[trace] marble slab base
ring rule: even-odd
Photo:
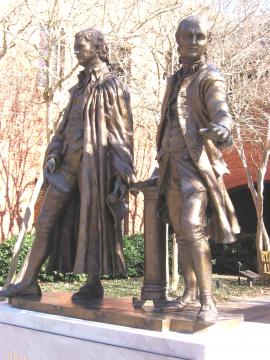
[[[141,329],[157,331],[171,331],[187,333],[193,333],[199,331],[216,331],[217,328],[230,329],[238,325],[243,320],[243,316],[239,315],[225,314],[220,313],[217,322],[211,323],[197,322],[198,307],[192,307],[188,308],[183,311],[176,311],[164,309],[156,309],[152,306],[148,306],[142,309],[134,309],[131,298],[115,298],[93,299],[86,301],[82,301],[72,302],[70,293],[45,293],[41,298],[19,297],[12,298],[10,302],[12,306],[17,308],[42,312],[58,315],[94,321],[110,324],[125,326]]]
[[[7,360],[106,360],[172,360],[176,359],[187,360],[235,360],[243,359],[247,360],[262,359],[267,359],[269,354],[268,347],[264,345],[268,343],[270,325],[243,322],[238,326],[229,331],[220,328],[213,332],[203,332],[192,334],[185,334],[169,331],[159,332],[114,325],[84,320],[14,308],[5,302],[0,302],[0,359]]]

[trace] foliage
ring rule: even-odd
[[[15,236],[8,239],[0,244],[0,284],[4,284],[8,271],[10,263],[12,257],[12,253],[15,242],[17,238],[16,236]],[[32,238],[31,235],[26,235],[25,238],[25,244],[21,251],[19,258],[18,267],[19,269],[22,265],[23,259],[24,259],[27,253],[29,247],[32,242]]]
[[[213,272],[220,274],[238,274],[238,261],[243,265],[242,270],[248,269],[257,272],[256,249],[256,234],[243,234],[245,233],[239,235],[236,242],[231,244],[225,244],[225,245],[210,243],[211,248],[213,263]]]
[[[14,246],[18,236],[14,236],[0,244],[0,284],[3,285],[7,276]],[[44,264],[40,272],[39,277],[40,281],[53,282],[59,281],[68,282],[79,281],[84,278],[84,275],[78,274],[71,274],[73,273],[64,274],[56,272],[48,273],[46,271],[46,264]],[[24,244],[21,250],[17,267],[17,271],[20,269],[27,254],[32,245],[34,239],[34,235],[28,234],[25,237]]]
[[[223,245],[210,243],[213,261],[213,272],[220,274],[238,274],[238,262],[240,261],[243,265],[242,269],[248,269],[256,272],[256,253],[255,234],[241,234],[236,243]],[[144,269],[144,241],[143,234],[136,234],[131,236],[125,236],[123,240],[124,254],[126,262],[128,277],[133,278],[142,276]],[[74,273],[63,274],[58,272],[46,273],[46,264],[44,264],[39,275],[39,279],[44,282],[64,282],[68,288],[68,283],[75,287],[78,282],[85,281],[86,276],[82,274],[72,274]],[[13,237],[0,244],[0,284],[4,283],[7,275],[14,245],[17,238]],[[18,266],[19,271],[34,239],[34,235],[27,234],[25,238],[25,242],[20,254]],[[171,241],[169,241],[169,252],[171,256]],[[108,279],[113,278],[108,276],[103,279]]]
[[[133,277],[143,276],[144,247],[142,234],[135,234],[137,235],[124,237],[124,251],[128,272],[128,276]],[[18,237],[15,236],[0,244],[0,284],[4,284],[8,271],[12,255],[13,247]],[[55,271],[51,273],[47,273],[46,268],[46,264],[44,264],[40,272],[39,277],[40,280],[46,282],[71,282],[85,281],[85,275],[81,274],[75,274],[71,273],[63,274]],[[34,239],[34,235],[28,234],[25,237],[24,245],[21,251],[18,264],[17,270],[20,269],[27,254],[32,245]]]
[[[129,236],[125,236],[124,239],[124,254],[126,262],[128,274],[128,276],[133,277],[143,276],[144,262],[144,239],[142,234],[134,234],[136,235]]]
[[[138,277],[143,275],[144,271],[144,239],[143,234],[139,233],[134,235],[124,237],[124,253],[128,274],[129,277]],[[172,256],[172,246],[173,236],[174,235],[170,234],[168,244],[169,266],[171,270]]]

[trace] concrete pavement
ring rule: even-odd
[[[233,301],[226,303],[218,305],[218,308],[220,312],[236,314],[244,314],[244,321],[261,323],[270,324],[270,294],[262,296],[249,298],[237,299]]]

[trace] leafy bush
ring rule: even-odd
[[[0,284],[4,284],[5,280],[7,276],[12,256],[13,248],[17,238],[16,236],[15,236],[8,239],[4,242],[0,244]],[[17,269],[20,269],[27,254],[28,250],[29,249],[31,245],[33,240],[31,235],[27,234],[25,237],[23,249],[22,247],[19,258],[18,263]]]
[[[248,269],[253,271],[257,271],[256,249],[255,238],[255,234],[242,234],[238,237],[238,241],[232,244],[223,245],[210,243],[212,253],[213,265],[213,272],[220,274],[238,274],[238,260],[243,264],[243,269]],[[138,277],[143,275],[144,267],[144,241],[143,234],[137,234],[130,236],[125,236],[123,240],[124,254],[126,262],[128,275],[130,277]],[[13,248],[17,237],[13,237],[0,244],[0,285],[4,284],[11,261]],[[85,275],[72,273],[64,274],[57,272],[47,273],[46,268],[46,264],[44,264],[39,275],[39,280],[46,282],[55,282],[59,281],[68,282],[80,281],[85,280]],[[18,269],[20,269],[27,254],[32,245],[34,239],[34,235],[27,234],[25,238],[24,245],[19,256]],[[169,243],[169,257],[171,257],[171,237]],[[111,278],[111,276],[107,276],[103,278]]]
[[[124,240],[124,255],[125,257],[128,274],[128,276],[133,277],[143,276],[144,266],[144,241],[143,234],[134,234],[136,235],[129,236],[125,236],[123,240]]]
[[[124,237],[124,251],[128,272],[128,276],[133,277],[143,276],[144,247],[143,239],[143,235],[137,234],[137,235]],[[17,235],[0,244],[0,285],[3,285],[7,276],[14,246],[17,239]],[[68,282],[80,281],[86,278],[84,274],[75,274],[71,273],[65,274],[57,272],[48,273],[46,270],[46,264],[44,264],[40,272],[39,277],[40,280],[46,282],[55,282],[59,281]],[[27,254],[31,247],[35,237],[34,235],[28,234],[25,237],[23,248],[21,249],[17,269],[19,271]]]
[[[0,285],[3,285],[6,279],[8,272],[12,256],[14,245],[17,239],[17,235],[11,238],[0,244]],[[43,281],[50,282],[63,281],[68,282],[79,281],[85,275],[71,273],[65,274],[60,273],[56,272],[48,273],[46,271],[46,264],[44,264],[41,270],[39,275],[39,279]],[[35,236],[27,233],[24,240],[24,244],[21,250],[18,263],[17,270],[18,272],[21,267],[27,254],[31,247],[34,240]]]
[[[257,272],[256,245],[255,234],[241,233],[237,238],[237,242],[230,244],[223,244],[225,245],[210,243],[212,253],[213,265],[213,272],[220,274],[238,274],[238,262],[241,262],[243,266],[242,270],[248,269]]]

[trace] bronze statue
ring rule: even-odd
[[[126,213],[124,198],[127,188],[134,179],[132,155],[132,117],[128,92],[116,76],[108,70],[108,49],[102,33],[91,28],[75,34],[74,52],[80,65],[84,67],[78,77],[78,83],[70,89],[70,100],[62,120],[46,151],[45,160],[45,176],[49,184],[36,226],[36,239],[31,250],[30,259],[23,277],[19,283],[10,285],[7,289],[0,292],[0,296],[7,297],[42,294],[36,279],[42,265],[49,256],[48,269],[64,272],[88,273],[87,284],[73,295],[73,299],[90,298],[103,298],[103,289],[100,279],[101,274],[122,274],[126,272],[122,248],[121,220]]]
[[[239,228],[233,207],[225,187],[222,177],[228,170],[222,156],[220,149],[231,145],[231,133],[233,122],[228,107],[225,83],[221,74],[213,65],[207,64],[205,57],[209,33],[208,21],[200,17],[190,16],[181,21],[176,32],[176,37],[181,65],[180,69],[169,78],[162,108],[162,113],[157,135],[157,143],[159,167],[159,176],[158,183],[160,195],[160,216],[164,216],[172,226],[179,243],[179,258],[184,279],[185,289],[183,295],[179,298],[180,306],[184,307],[197,299],[197,283],[199,288],[201,307],[197,318],[202,321],[215,321],[217,317],[217,310],[213,300],[212,291],[212,268],[211,257],[208,241],[209,235],[216,243],[230,243],[234,241],[234,234],[239,233]]]

